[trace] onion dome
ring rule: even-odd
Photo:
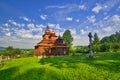
[[[51,35],[54,36],[55,36],[55,32],[53,31],[51,31]]]

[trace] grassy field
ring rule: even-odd
[[[46,58],[41,59],[35,58],[22,58],[6,61],[4,63],[0,64],[0,80],[120,80],[120,54],[114,53],[116,54],[105,53],[101,53],[103,54],[97,54],[93,60],[89,60],[85,54],[82,54],[78,56],[66,56],[62,57]]]

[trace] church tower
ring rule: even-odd
[[[61,35],[58,36],[57,37],[55,32],[50,30],[48,26],[47,25],[45,32],[42,37],[44,38],[38,43],[37,44],[35,47],[35,56],[41,57],[52,56],[68,55],[68,51],[69,47],[67,45],[63,44],[63,41],[61,37],[59,36]]]

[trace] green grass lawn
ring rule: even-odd
[[[102,54],[97,54],[93,60],[89,60],[86,56],[88,55],[84,55],[82,54],[78,56],[67,56],[61,57],[45,58],[41,59],[35,58],[22,58],[6,61],[4,63],[0,64],[0,80],[120,80],[120,54],[113,54],[106,53]]]

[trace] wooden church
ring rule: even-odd
[[[43,36],[42,35],[43,39],[38,43],[37,44],[35,47],[35,56],[40,57],[54,56],[67,55],[68,55],[68,53],[69,47],[63,43],[63,39],[59,36],[61,35],[58,36],[57,37],[55,32],[50,30],[48,26],[47,27]]]

